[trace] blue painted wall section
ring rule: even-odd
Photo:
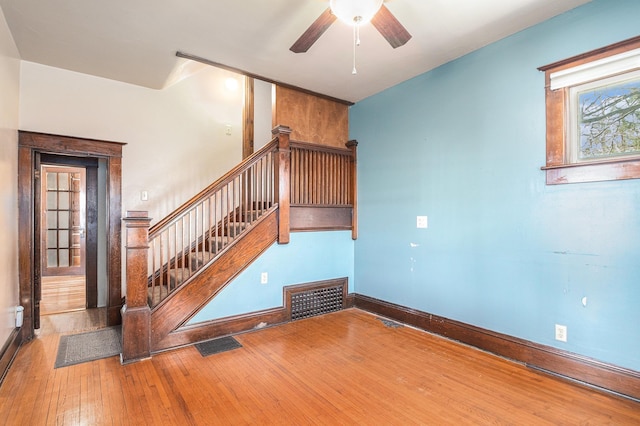
[[[354,265],[354,242],[351,237],[351,231],[334,231],[332,232],[316,232],[292,233],[290,243],[285,245],[274,244],[262,255],[225,288],[191,320],[189,324],[283,306],[283,286],[337,278],[349,277],[349,292],[353,291]],[[262,272],[268,272],[268,284],[260,284]]]
[[[545,117],[544,76],[537,67],[639,35],[640,0],[596,0],[357,103],[350,111],[350,137],[359,140],[359,238],[355,244],[355,292],[366,295],[640,371],[640,180],[548,186],[541,168],[545,163]],[[568,343],[555,341],[555,323],[568,326]],[[416,229],[416,215],[428,215],[429,228]]]

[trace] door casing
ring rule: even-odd
[[[34,281],[39,278],[39,263],[35,263],[36,245],[34,214],[39,214],[35,210],[34,192],[37,187],[35,180],[39,178],[36,172],[36,161],[43,154],[63,155],[87,158],[102,158],[106,161],[107,195],[107,276],[108,285],[107,308],[107,326],[121,323],[120,309],[122,305],[121,287],[122,283],[121,258],[121,222],[122,218],[121,191],[122,148],[125,143],[88,139],[23,131],[19,131],[18,166],[18,183],[19,235],[27,237],[20,238],[18,243],[19,259],[19,284],[20,302],[24,309],[22,336],[23,340],[30,340],[34,334],[34,295]]]

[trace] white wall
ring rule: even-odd
[[[17,134],[18,124],[20,64],[18,52],[5,20],[2,10],[0,8],[0,233],[2,240],[0,247],[0,347],[3,346],[15,326],[15,308],[18,303],[18,253],[17,244],[18,240],[17,229],[18,224],[17,205]]]
[[[272,121],[272,98],[273,84],[256,79],[254,82],[254,151],[256,151],[268,143],[273,136],[271,132],[273,128]]]
[[[163,90],[156,90],[23,61],[21,70],[20,93],[20,129],[34,131],[122,142],[128,143],[123,150],[123,210],[147,210],[156,222],[231,168],[241,160],[241,129],[243,93],[241,89],[232,92],[225,88],[225,78],[232,77],[239,79],[239,88],[243,87],[241,77],[223,70],[207,67]],[[148,190],[149,201],[141,201],[140,193]],[[232,135],[225,135],[225,127],[229,123],[232,127]]]

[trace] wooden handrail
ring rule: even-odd
[[[233,180],[234,177],[248,169],[268,152],[277,150],[278,137],[274,137],[270,142],[254,153],[200,192],[179,207],[163,219],[151,227],[149,231],[149,238],[151,239],[165,228],[171,224],[183,214],[199,202],[208,196]]]
[[[343,155],[352,155],[352,150],[348,148],[342,148],[324,145],[320,145],[306,142],[291,140],[290,144],[291,148],[297,148],[312,151],[332,153]]]

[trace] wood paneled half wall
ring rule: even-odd
[[[291,140],[303,141],[340,148],[344,148],[349,138],[348,113],[349,105],[293,89],[276,85],[275,104],[273,112],[273,127],[280,125],[286,125],[292,129]]]

